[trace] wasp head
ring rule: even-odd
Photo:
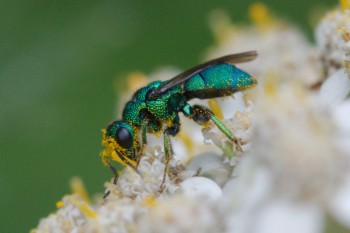
[[[114,160],[121,164],[126,165],[131,165],[131,166],[135,165],[134,152],[134,136],[135,136],[133,127],[125,121],[121,120],[122,121],[116,121],[112,123],[103,131],[104,135],[102,143],[105,147],[105,149],[101,154],[104,164],[107,164],[109,159]]]

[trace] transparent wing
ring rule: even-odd
[[[187,70],[184,72],[176,76],[170,80],[164,83],[155,89],[151,90],[148,94],[148,98],[151,99],[156,99],[163,94],[168,90],[173,87],[177,85],[181,84],[189,79],[207,68],[218,64],[227,63],[234,65],[235,64],[247,62],[253,60],[257,57],[257,52],[255,51],[250,51],[246,52],[228,55],[211,60]]]

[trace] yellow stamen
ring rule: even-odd
[[[95,211],[85,202],[76,198],[72,198],[71,200],[72,204],[78,208],[86,217],[95,218],[97,217],[97,215]]]
[[[214,36],[216,41],[219,43],[223,42],[225,39],[229,37],[229,35],[233,34],[235,30],[233,24],[232,24],[229,16],[227,13],[220,9],[216,9],[211,12],[209,16],[209,24]]]
[[[222,120],[224,117],[220,106],[217,100],[215,99],[210,99],[209,101],[208,99],[208,104],[210,108],[211,111],[215,114],[218,119]]]
[[[64,202],[63,201],[59,201],[57,202],[56,203],[56,208],[62,208],[64,206]]]
[[[91,202],[89,196],[87,192],[84,184],[81,178],[79,177],[72,177],[70,181],[70,187],[72,191],[72,192],[77,194],[85,200],[85,201],[89,203]]]
[[[272,97],[276,97],[275,96],[277,92],[277,89],[276,80],[272,75],[270,76],[266,79],[266,82],[264,86],[264,90],[266,94],[266,96]]]
[[[253,4],[252,4],[249,9],[249,15],[252,21],[261,29],[266,29],[271,27],[273,23],[273,19],[270,14],[267,7],[263,3],[257,2]]]
[[[148,196],[150,197],[146,197],[143,201],[143,203],[142,201],[143,205],[150,207],[155,207],[157,203],[156,202],[156,198],[153,196]]]
[[[349,70],[350,68],[350,61],[346,60],[344,60],[344,64],[345,68]]]
[[[194,151],[194,145],[192,139],[187,135],[189,134],[187,134],[182,131],[180,131],[178,135],[178,136],[184,143],[186,147],[187,148],[188,148],[190,156],[191,155],[192,155]]]
[[[147,85],[148,81],[147,77],[144,73],[135,71],[137,72],[135,72],[130,73],[127,77],[128,82],[127,80],[128,89],[131,91],[135,91],[142,87]]]
[[[349,9],[350,9],[350,0],[339,0],[340,5],[342,10],[345,11]]]

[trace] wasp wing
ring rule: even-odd
[[[173,87],[175,86],[183,83],[195,75],[208,68],[209,67],[219,64],[224,63],[228,63],[234,65],[234,64],[247,62],[253,60],[257,57],[257,52],[255,51],[250,51],[246,52],[228,55],[211,60],[187,70],[184,72],[176,76],[170,80],[163,83],[163,84],[156,88],[152,90],[148,93],[148,98],[151,99],[156,99],[163,94],[168,90]]]

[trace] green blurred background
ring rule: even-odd
[[[115,106],[117,98],[113,84],[117,78],[130,71],[138,70],[149,72],[158,67],[170,64],[184,69],[198,62],[206,48],[214,43],[208,24],[208,15],[214,9],[220,8],[226,11],[235,22],[245,22],[249,20],[247,12],[253,1],[178,0],[174,1],[113,1],[109,0],[91,1],[65,1],[26,0],[18,1],[6,0],[0,2],[0,41],[1,47],[0,60],[0,150],[1,154],[0,177],[0,210],[1,232],[26,232],[37,225],[40,218],[46,216],[55,210],[55,203],[65,194],[69,193],[69,179],[77,175],[83,178],[90,194],[104,191],[103,183],[111,177],[111,172],[102,165],[99,157],[101,137],[101,129],[114,119],[116,114]],[[294,22],[312,39],[312,28],[309,17],[319,9],[334,6],[337,2],[330,0],[315,0],[301,1],[279,0],[265,0],[264,3],[279,16]],[[126,84],[124,80],[119,80],[121,86]]]

